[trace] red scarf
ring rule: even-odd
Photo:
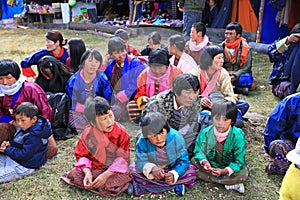
[[[82,141],[83,143],[89,151],[91,155],[101,163],[104,164],[106,164],[106,149],[108,146],[110,142],[109,140],[104,133],[100,131],[95,127],[91,126],[87,126],[82,134]]]
[[[231,43],[229,43],[225,41],[225,45],[226,47],[231,49],[235,49],[234,55],[232,56],[231,61],[232,64],[236,63],[236,58],[238,50],[239,45],[242,41],[242,50],[240,58],[241,60],[240,67],[242,67],[247,61],[247,56],[250,49],[248,44],[247,43],[246,39],[242,37],[239,37],[235,42]]]
[[[62,46],[60,50],[61,51],[57,54],[53,51],[52,50],[52,55],[56,58],[58,59],[61,58],[64,53],[64,49],[65,50]]]

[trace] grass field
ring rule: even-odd
[[[58,141],[59,149],[58,155],[54,158],[48,161],[46,165],[31,175],[21,180],[3,184],[0,185],[0,199],[62,199],[66,200],[73,199],[101,199],[103,198],[90,192],[70,187],[60,180],[60,176],[71,169],[74,163],[75,159],[73,155],[74,142],[79,138],[76,134],[73,138],[65,141]],[[249,178],[245,183],[246,192],[242,195],[232,191],[226,191],[223,186],[198,181],[192,191],[188,192],[182,199],[244,199],[259,200],[264,199],[269,200],[278,199],[280,186],[282,180],[282,176],[269,176],[264,171],[264,167],[268,157],[263,151],[263,132],[266,120],[249,120],[246,124],[244,130],[247,136],[247,159],[250,171]],[[45,40],[44,35],[47,30],[35,29],[29,29],[25,30],[17,29],[0,29],[0,59],[7,58],[13,59],[19,63],[23,58],[33,53],[37,50],[45,47]],[[267,55],[260,54],[253,52],[253,72],[254,76],[257,81],[257,90],[251,92],[249,96],[240,96],[249,102],[250,106],[249,112],[263,115],[267,117],[278,101],[271,93],[271,88],[266,82],[271,71],[272,65],[269,61]],[[107,50],[107,45],[108,39],[84,32],[68,30],[64,30],[63,33],[67,39],[78,37],[82,38],[85,42],[88,48],[94,48],[100,51],[104,55]],[[173,194],[169,194],[157,195],[147,194],[139,198],[131,197],[126,194],[119,195],[116,199],[174,199],[180,198]],[[140,49],[146,44],[146,37],[131,38],[130,43]],[[132,141],[138,130],[138,128],[127,122],[125,125],[129,130]],[[132,159],[134,155],[134,150],[132,147],[131,155]]]

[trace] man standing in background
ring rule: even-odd
[[[202,12],[204,8],[205,4],[205,0],[179,0],[178,4],[179,10],[183,12],[183,31],[185,39],[187,42],[190,38],[190,32],[193,24],[197,22],[201,22],[202,20]]]

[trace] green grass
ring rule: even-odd
[[[75,160],[73,154],[74,144],[78,137],[76,134],[73,138],[65,141],[58,141],[59,149],[58,155],[54,158],[48,161],[46,165],[42,167],[32,175],[28,176],[21,180],[5,183],[0,185],[0,199],[62,199],[66,200],[73,199],[102,199],[102,197],[87,191],[68,186],[64,182],[60,181],[60,176],[65,172],[71,170]],[[268,157],[263,151],[263,132],[266,121],[264,120],[256,121],[250,120],[246,124],[244,130],[247,136],[247,159],[250,171],[249,178],[245,183],[246,194],[241,195],[233,191],[226,191],[223,186],[215,184],[206,183],[202,181],[198,181],[192,191],[188,192],[182,199],[249,199],[254,200],[269,199],[273,200],[278,199],[280,186],[282,180],[282,176],[268,176],[264,171],[264,167]],[[7,58],[13,59],[19,63],[23,58],[33,53],[40,48],[44,48],[45,44],[44,34],[48,30],[34,29],[23,30],[19,29],[0,29],[0,59]],[[250,106],[249,112],[268,116],[271,111],[278,101],[272,94],[270,85],[266,84],[273,65],[269,62],[267,55],[253,53],[253,73],[257,83],[257,90],[251,92],[249,96],[240,96],[249,102]],[[84,40],[88,48],[95,48],[105,55],[107,48],[108,39],[84,32],[69,30],[62,30],[64,36],[68,39],[75,37],[79,37]],[[177,199],[178,196],[168,193],[159,195],[147,194],[139,198],[129,196],[125,194],[120,195],[115,199]],[[137,134],[138,128],[129,123],[124,123],[131,136],[131,162],[134,158],[134,150],[133,146],[134,136]],[[143,37],[131,38],[130,43],[140,49],[146,44],[147,38]]]

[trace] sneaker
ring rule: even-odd
[[[132,195],[134,191],[133,184],[131,183],[130,182],[127,189],[127,193],[128,195]]]
[[[185,194],[185,185],[183,184],[179,184],[181,185],[176,185],[174,188],[174,192],[179,196],[184,196]]]
[[[245,189],[243,183],[239,183],[241,184],[229,185],[225,185],[226,190],[235,190],[239,192],[240,193],[244,193],[245,191]]]

